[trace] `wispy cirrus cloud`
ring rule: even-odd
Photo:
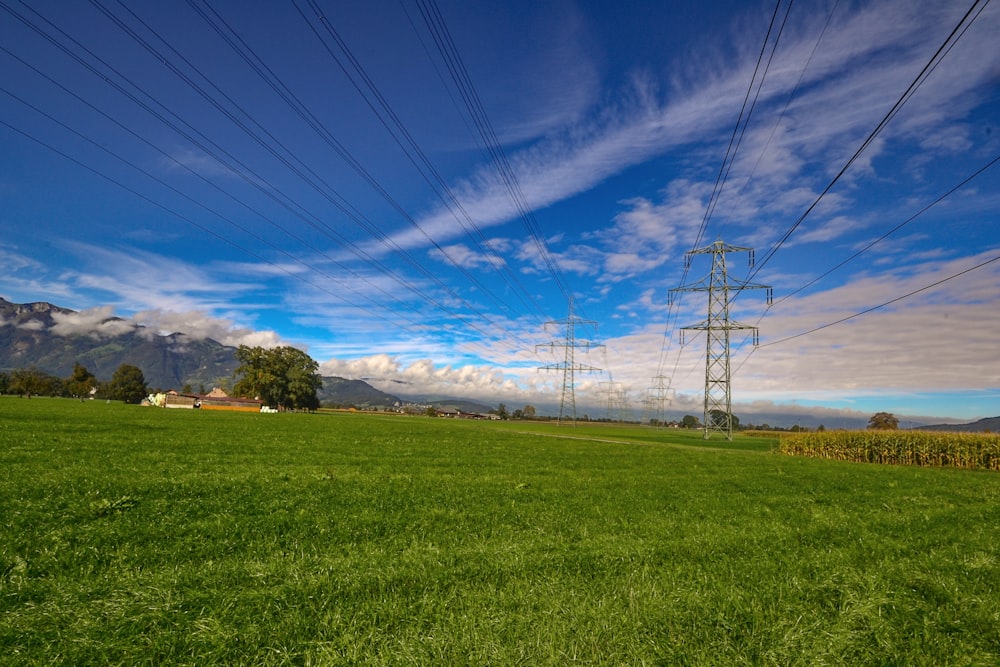
[[[840,168],[929,58],[962,14],[953,7],[897,1],[865,5],[852,12],[836,12],[807,70],[800,69],[813,50],[826,15],[802,14],[797,6],[760,97],[755,118],[767,119],[751,122],[717,210],[721,222],[754,227],[761,209],[799,211]],[[512,155],[510,160],[529,205],[536,210],[585,191],[626,168],[682,146],[718,154],[720,130],[731,127],[751,76],[752,58],[733,68],[730,60],[709,58],[707,67],[694,65],[667,90],[647,77],[637,77],[612,106],[593,110],[587,119]],[[997,11],[989,8],[886,130],[885,138],[870,146],[853,168],[847,180],[872,173],[874,159],[889,148],[889,140],[921,142],[925,149],[952,150],[963,143],[960,119],[980,100],[986,82],[995,77],[995,65],[980,58],[1000,36]],[[485,228],[517,218],[507,196],[487,166],[454,187],[465,208]],[[448,212],[439,209],[418,222],[434,238],[457,238],[463,232]],[[425,243],[416,231],[403,231],[393,239],[405,248]],[[822,221],[822,231],[814,231],[815,240],[828,240],[845,227]],[[740,35],[733,50],[751,52],[758,35]],[[941,141],[928,141],[923,130],[931,126],[944,128]],[[826,210],[836,212],[835,199],[849,194],[827,195]],[[777,110],[785,110],[776,131],[773,123]],[[678,202],[669,197],[661,204],[667,208]],[[791,91],[797,86],[797,93],[786,107]],[[617,238],[610,228],[607,238]]]

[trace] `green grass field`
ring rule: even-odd
[[[135,665],[337,665],[996,665],[1000,663],[1000,479],[996,472],[880,466],[776,455],[766,440],[703,443],[696,434],[635,428],[452,421],[372,415],[227,414],[60,400],[0,398],[0,665]]]

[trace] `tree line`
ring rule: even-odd
[[[240,365],[233,375],[232,393],[241,397],[260,399],[265,405],[277,408],[312,410],[319,407],[318,392],[322,385],[317,363],[304,352],[292,347],[263,348],[240,345],[235,353]],[[0,393],[27,397],[38,396],[76,398],[80,399],[95,398],[140,403],[150,392],[141,369],[133,365],[123,364],[116,370],[109,381],[101,381],[82,364],[76,363],[70,377],[63,378],[43,371],[34,366],[0,373]],[[184,386],[181,393],[193,393],[189,386]]]
[[[0,372],[0,393],[17,395],[29,398],[33,396],[60,397],[84,399],[95,398],[124,401],[130,403],[139,403],[148,393],[142,370],[132,364],[122,364],[114,373],[109,381],[101,381],[83,365],[76,363],[70,377],[63,378],[45,372],[33,366],[13,370],[8,373]]]

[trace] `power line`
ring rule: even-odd
[[[797,334],[759,345],[759,347],[768,347],[776,345],[820,331],[867,314],[903,300],[915,295],[929,290],[1000,260],[1000,254],[990,259],[964,270],[880,304],[866,309],[854,314]]]
[[[0,44],[0,50],[87,107],[158,153],[164,158],[267,223],[274,228],[350,275],[391,299],[395,300],[391,294],[373,283],[366,277],[331,257],[325,252],[315,247],[240,198],[227,191],[166,151],[69,89]],[[131,162],[112,152],[100,143],[88,137],[7,89],[1,87],[0,90],[37,114],[46,118],[87,142],[198,206],[216,215],[235,228],[249,235],[256,240],[269,246],[310,270],[341,284],[343,288],[359,293],[351,284],[329,275],[311,266],[229,218],[209,208],[199,199],[192,198]]]
[[[748,277],[751,281],[763,268],[833,187],[896,115],[902,107],[920,87],[950,50],[986,7],[990,0],[974,0],[974,2],[910,84],[845,164],[805,211],[769,250]],[[982,6],[975,10],[982,1]],[[971,15],[971,20],[966,23]]]
[[[251,185],[305,221],[313,225],[320,231],[343,243],[357,255],[361,251],[360,257],[410,289],[417,296],[442,311],[457,317],[470,329],[478,331],[489,338],[489,335],[473,323],[446,307],[442,302],[435,300],[428,294],[400,276],[390,269],[362,251],[338,234],[327,225],[285,197],[264,178],[252,172],[246,165],[241,163],[223,150],[219,150],[240,165],[236,167],[229,161],[158,112],[126,89],[119,83],[100,71],[51,35],[4,3],[0,3],[5,10],[64,53],[146,111],[192,143]],[[180,72],[163,54],[158,52],[147,42],[143,40],[132,30],[129,34],[192,87],[248,134],[315,189],[329,199],[327,195],[312,181],[288,162],[241,121],[227,111],[202,88]],[[132,82],[120,72],[33,10],[34,14],[58,31],[66,41],[72,43],[149,99],[172,115],[177,117],[148,93]],[[411,258],[412,263],[445,290],[450,289],[434,274]],[[358,212],[343,201],[330,200],[350,217]],[[490,320],[452,291],[454,297],[462,302],[487,322]],[[194,132],[198,131],[178,117],[178,120],[188,126]],[[219,91],[230,103],[239,108],[232,100]],[[286,229],[282,230],[293,238],[297,238]],[[267,131],[258,124],[265,133],[276,141]],[[240,110],[248,118],[253,119],[247,112]],[[208,78],[198,72],[207,82]],[[102,8],[108,16],[109,10]],[[194,70],[198,70],[185,59]],[[498,331],[502,329],[493,324]],[[155,35],[155,30],[148,27]],[[95,6],[101,7],[98,2]]]
[[[751,169],[746,181],[740,191],[741,193],[748,187],[765,155],[781,122],[784,118],[792,102],[795,98],[812,61],[815,56],[838,7],[840,0],[835,0],[831,8],[823,27],[818,36],[811,52],[801,70],[794,86],[789,94],[781,111],[778,115],[752,169]],[[787,12],[785,18],[787,21]]]
[[[756,321],[755,326],[759,324],[770,311],[788,299],[810,287],[854,260],[924,214],[950,196],[971,182],[1000,161],[1000,154],[948,190],[940,195],[913,214],[850,256],[803,285],[768,306]],[[758,347],[754,346],[748,354],[740,363],[734,372],[738,372]],[[747,337],[736,347],[739,351],[747,341]]]
[[[912,215],[860,249],[850,256],[810,281],[779,299],[774,305],[778,306],[784,301],[803,291],[857,258],[925,213],[945,199],[969,183],[998,162],[1000,162],[1000,154],[986,164]]]
[[[434,273],[425,267],[394,242],[350,204],[318,174],[296,158],[295,154],[214,83],[152,28],[126,7],[127,11],[167,46],[171,51],[193,70],[269,139],[269,143],[216,100],[211,94],[182,72],[163,54],[132,30],[96,0],[89,0],[125,32],[164,64],[172,72],[238,127],[322,196],[335,205],[351,219],[384,245],[398,254],[413,267],[481,318],[492,324],[490,319],[458,294]],[[308,120],[301,112],[306,109],[282,83],[280,90],[272,84],[272,89],[302,117],[363,179],[406,219],[419,228],[416,222],[388,192],[310,112]],[[238,52],[257,74],[270,83],[261,68],[257,67],[237,48]],[[189,4],[205,19],[204,14],[189,0]],[[234,42],[226,38],[226,43],[236,50]],[[483,292],[489,295],[493,294],[484,288]],[[436,244],[425,232],[429,241]],[[216,33],[222,33],[215,25]],[[266,72],[274,76],[269,68]],[[293,161],[302,167],[294,166]]]
[[[782,0],[777,0],[758,56],[757,61],[735,124],[704,214],[695,239],[691,247],[692,251],[700,246],[712,214],[716,206],[741,143],[764,82],[768,70],[777,50],[778,42],[786,24],[794,0],[790,0],[783,20],[756,93],[748,112],[747,107],[776,22]],[[662,345],[654,381],[663,375],[664,367],[672,342],[671,330],[676,324],[677,315],[674,306],[675,302],[672,298],[668,305],[668,310]],[[671,376],[676,374],[685,343],[682,342],[676,356]],[[684,284],[687,279],[690,264],[685,262],[680,284]]]
[[[979,0],[975,0],[972,5],[925,66],[847,163],[803,214],[799,217],[747,279],[751,279],[775,253],[815,207],[824,196],[860,155],[936,68],[976,20],[989,3],[987,0],[976,10]],[[1000,160],[998,156],[909,218],[870,243],[854,254],[806,284],[783,297],[778,304],[809,287],[861,255],[872,247],[900,229],[963,186]],[[755,351],[756,346],[737,368],[737,372]],[[771,309],[770,304],[758,319],[758,324]],[[966,20],[974,13],[972,20]],[[739,347],[746,343],[745,339]]]
[[[754,324],[759,324],[773,307],[777,307],[783,302],[815,284],[821,280],[859,257],[943,201],[1000,161],[1000,155],[998,155],[957,184],[909,217],[835,266],[798,288],[768,306]],[[759,347],[767,347],[790,339],[784,339],[760,345],[754,345],[733,372],[738,373],[743,366]],[[834,322],[818,328],[814,331],[820,331],[841,322]],[[852,319],[870,311],[864,311],[845,319]],[[745,338],[736,348],[741,349],[747,342]],[[810,331],[797,334],[794,338],[807,335]],[[876,310],[883,306],[877,306],[871,310]]]
[[[417,4],[426,25],[451,76],[482,141],[488,152],[511,202],[523,223],[545,267],[567,301],[572,300],[572,294],[555,260],[547,248],[541,229],[522,190],[517,176],[490,121],[485,109],[435,0],[417,0]]]
[[[647,389],[644,405],[644,414],[641,422],[658,427],[664,427],[665,406],[673,400],[674,390],[670,386],[672,378],[661,375],[653,377],[653,385]]]
[[[775,39],[752,101],[744,119],[743,116],[763,58],[781,5],[781,0],[777,1],[753,74],[733,134],[711,196],[694,247],[700,244],[710,219],[720,199],[724,188],[751,119],[769,70],[774,58],[794,1],[790,0]]]
[[[89,165],[20,128],[0,119],[0,125],[45,148],[74,164],[160,210],[185,222],[202,232],[232,247],[286,275],[392,326],[417,331],[425,330],[427,323],[403,316],[403,320],[409,322],[410,326],[400,325],[400,312],[391,308],[392,318],[347,299],[342,291],[335,291],[297,273],[293,272],[194,219],[149,196],[96,168]],[[197,202],[150,173],[59,122],[55,121],[84,140],[164,187],[197,205],[260,242],[289,257],[292,261],[305,267],[312,272],[336,282],[343,282],[277,247],[223,215]],[[355,290],[347,283],[341,283],[343,288],[367,299],[385,311],[388,307]],[[468,344],[488,350],[482,343],[472,342]],[[1,91],[9,95],[9,91],[0,88]]]
[[[525,307],[532,308],[541,316],[541,310],[502,257],[488,240],[480,227],[473,219],[440,173],[406,127],[353,52],[315,0],[305,0],[319,22],[350,64],[349,69],[327,44],[322,35],[307,18],[296,0],[291,1],[332,60],[337,64],[384,128],[434,193],[438,197],[479,251],[490,259],[488,263],[511,289]],[[461,268],[448,251],[425,233],[436,249],[455,266]],[[465,277],[487,294],[493,294],[469,272],[464,272]],[[508,308],[505,301],[497,299],[498,306]]]

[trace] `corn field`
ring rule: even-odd
[[[828,431],[812,433],[781,434],[778,450],[783,454],[859,462],[900,465],[939,466],[1000,471],[1000,435],[961,433],[906,431]]]

